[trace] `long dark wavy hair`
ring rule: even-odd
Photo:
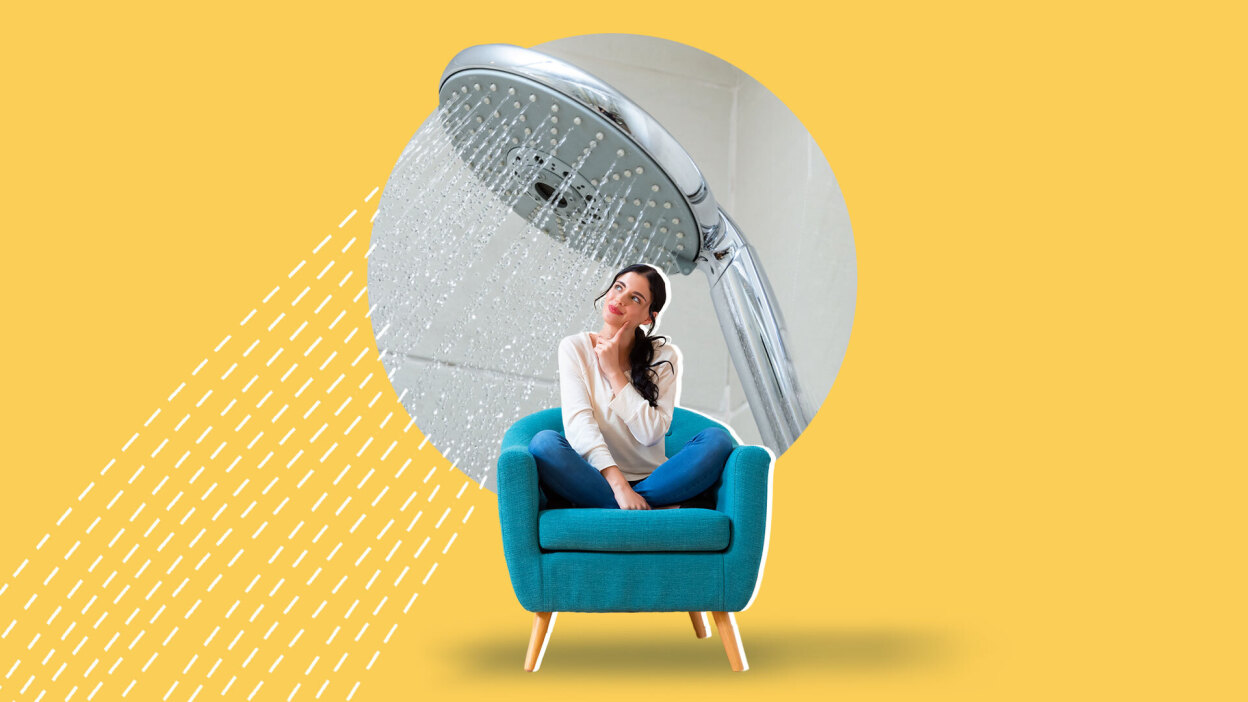
[[[654,320],[647,333],[640,325],[634,329],[634,342],[628,358],[630,369],[631,382],[646,401],[653,407],[657,406],[658,392],[656,367],[667,362],[675,373],[675,367],[667,360],[652,364],[655,353],[655,342],[661,346],[667,344],[667,337],[660,335],[650,335],[657,325],[657,315],[662,311],[667,299],[666,281],[658,270],[646,264],[633,264],[617,272],[608,286],[594,301],[596,303],[603,298],[621,276],[631,272],[645,276],[649,283],[651,292],[648,312]]]

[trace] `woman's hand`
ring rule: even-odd
[[[614,490],[614,496],[621,510],[648,510],[652,508],[645,499],[633,490],[631,486],[626,484],[621,487]]]
[[[627,382],[627,376],[620,364],[620,350],[622,342],[629,337],[624,335],[632,335],[637,325],[630,322],[624,322],[614,336],[608,338],[598,335],[594,350],[601,368],[608,378],[623,377]]]
[[[644,498],[634,491],[621,470],[617,466],[612,465],[600,471],[611,487],[617,503],[621,509],[639,509],[646,510],[652,508]]]

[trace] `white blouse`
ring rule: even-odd
[[[629,481],[643,479],[666,460],[664,443],[681,390],[682,357],[679,349],[669,341],[656,345],[653,363],[667,362],[654,367],[658,392],[657,407],[652,407],[630,382],[617,397],[600,367],[588,331],[563,338],[559,346],[559,379],[565,436],[572,447],[598,471],[615,464]]]

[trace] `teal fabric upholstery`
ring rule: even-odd
[[[736,445],[715,488],[716,510],[691,509],[663,510],[542,509],[536,464],[527,447],[532,437],[545,428],[563,432],[560,408],[551,408],[520,419],[504,434],[498,466],[498,504],[505,558],[513,588],[522,607],[531,612],[589,612],[742,611],[752,602],[766,550],[773,457],[764,447]],[[703,428],[722,425],[693,411],[677,408],[664,447],[669,458]]]
[[[729,546],[730,520],[726,514],[710,509],[678,509],[658,510],[651,516],[640,522],[628,511],[615,509],[550,509],[539,512],[539,546],[547,551],[597,551],[610,552],[633,551],[722,551]]]

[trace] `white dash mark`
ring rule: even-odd
[[[426,575],[422,581],[422,585],[426,585],[433,573],[436,569],[439,563],[435,562]]]
[[[227,335],[214,349],[214,352],[218,352],[231,338],[231,335]],[[273,291],[276,292],[276,289]]]
[[[292,301],[291,306],[296,306],[310,290],[311,287],[305,286],[304,290]]]
[[[312,251],[313,254],[317,254],[322,247],[332,239],[332,235],[327,235]]]
[[[370,201],[373,196],[379,191],[379,187],[375,187],[368,195],[364,200],[366,203]]]
[[[331,446],[323,455],[320,460],[323,464],[325,461],[333,451],[338,445],[335,441]]]
[[[244,319],[240,322],[240,326],[244,325],[256,314],[257,310],[254,308],[251,312],[246,315]]]
[[[125,452],[134,441],[138,438],[139,434],[136,432],[126,443],[122,448],[122,452]]]
[[[276,287],[262,299],[262,303],[266,303],[277,293],[281,286],[274,286]]]
[[[288,278],[292,278],[306,263],[306,260],[302,260],[288,275]]]
[[[340,228],[344,227],[355,214],[359,211],[354,208],[338,226]]]

